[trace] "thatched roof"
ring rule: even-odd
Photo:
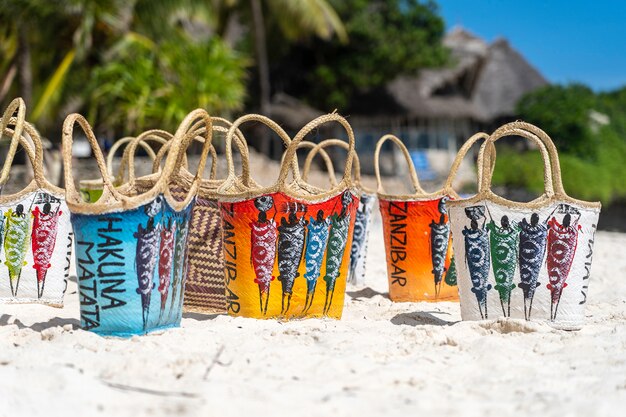
[[[546,79],[514,49],[510,45],[505,39],[498,39],[490,45],[488,53],[481,70],[472,99],[473,103],[480,112],[483,119],[492,120],[500,116],[513,115],[515,104],[525,94],[548,84]]]
[[[444,37],[444,45],[450,48],[453,62],[449,67],[443,68],[422,70],[418,76],[401,76],[382,89],[371,91],[356,99],[351,110],[352,114],[400,115],[419,118],[469,118],[480,121],[490,121],[502,116],[514,115],[514,107],[521,96],[548,83],[543,76],[503,39],[497,40],[490,45],[476,36],[458,27]]]

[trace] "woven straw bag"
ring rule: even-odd
[[[364,186],[361,181],[360,162],[358,156],[355,152],[353,166],[353,176],[354,186],[360,190],[359,205],[357,209],[350,258],[350,271],[348,283],[357,286],[363,286],[365,283],[365,266],[367,251],[368,237],[371,224],[373,209],[376,202],[376,192]],[[306,182],[312,161],[319,152],[325,159],[331,185],[335,186],[337,182],[335,176],[332,161],[323,149],[329,146],[338,146],[347,150],[349,145],[344,141],[336,139],[327,139],[316,145],[308,154],[304,164],[302,177]]]
[[[222,230],[217,198],[217,189],[225,180],[216,178],[217,162],[217,156],[213,147],[211,147],[212,164],[210,178],[201,178],[196,203],[191,214],[187,254],[188,269],[184,299],[184,311],[207,314],[214,313],[222,313],[226,311],[226,304],[224,278],[224,269],[222,251]],[[241,132],[237,131],[235,135],[235,143],[241,155],[242,175],[237,179],[241,187],[249,185],[251,180],[249,170],[249,157],[247,145]],[[186,193],[193,182],[193,176],[183,165],[180,170],[173,175],[171,181],[172,186],[180,193]],[[226,133],[231,123],[224,119],[212,117],[212,131]],[[164,156],[169,151],[171,142],[167,142],[158,152],[154,162],[153,171],[158,172],[160,162]],[[150,180],[137,180],[137,186],[143,189],[150,186]],[[199,129],[195,138],[198,142],[203,142],[202,135],[204,129]],[[130,173],[130,182],[135,181],[134,174]],[[135,145],[131,145],[129,149],[130,156]]]
[[[13,160],[19,145],[24,149],[33,168],[34,178],[24,189],[13,195],[0,196],[0,303],[38,303],[56,307],[62,307],[69,271],[69,263],[72,252],[72,232],[69,211],[66,205],[63,190],[49,183],[44,176],[43,163],[43,150],[40,137],[36,129],[25,121],[25,106],[22,99],[15,99],[9,105],[0,122],[0,133],[11,137],[11,144],[0,175],[0,190],[8,180]]]
[[[487,134],[479,133],[470,138],[461,148],[456,156],[447,179],[442,189],[432,193],[425,192],[421,187],[408,151],[400,139],[392,135],[385,135],[378,141],[375,152],[375,170],[378,186],[377,193],[382,220],[386,252],[389,287],[389,295],[392,301],[458,301],[456,273],[452,261],[453,255],[447,203],[452,199],[460,199],[452,185],[461,162],[473,144],[479,140],[487,138]],[[380,174],[379,159],[382,146],[387,141],[392,141],[402,152],[407,162],[414,193],[405,195],[393,195],[385,193]],[[482,164],[478,163],[479,179],[482,175]]]
[[[359,192],[354,188],[350,174],[354,152],[354,137],[351,127],[344,118],[335,113],[315,119],[305,126],[292,140],[277,124],[265,117],[257,115],[246,115],[234,122],[226,139],[226,154],[229,171],[227,181],[218,189],[224,231],[223,248],[226,277],[227,311],[232,315],[259,318],[272,318],[341,317],[349,262],[349,252],[345,248],[350,248]],[[277,183],[269,187],[248,187],[242,190],[237,185],[232,158],[231,142],[235,129],[242,124],[251,121],[264,123],[279,135],[287,147]],[[308,184],[300,177],[296,155],[300,143],[311,131],[328,122],[337,122],[346,130],[350,143],[343,180],[329,190],[323,190]]]
[[[505,136],[519,136],[540,144],[539,149],[543,158],[545,191],[540,197],[529,203],[514,202],[495,195],[491,189],[491,169],[483,178],[479,193],[473,198],[448,203],[453,234],[460,293],[462,319],[467,320],[493,319],[503,317],[548,321],[557,328],[578,329],[583,323],[593,249],[594,237],[601,206],[599,202],[585,202],[568,197],[563,188],[557,150],[547,134],[535,126],[522,122],[514,122],[505,125],[495,131],[483,146],[491,145]],[[495,147],[484,160],[484,165],[495,162]]]
[[[104,158],[88,122],[78,114],[67,116],[63,128],[63,150],[67,203],[72,213],[72,221],[76,235],[76,258],[80,296],[81,322],[84,329],[105,335],[127,336],[180,325],[182,311],[182,296],[186,274],[186,249],[190,216],[200,180],[197,174],[188,193],[177,197],[168,185],[172,175],[180,169],[185,151],[195,135],[191,128],[198,123],[207,126],[204,146],[198,169],[202,173],[210,147],[211,119],[204,110],[195,110],[186,117],[172,139],[174,152],[169,153],[162,172],[150,175],[158,178],[149,190],[141,192],[128,183],[115,187],[106,167]],[[72,141],[75,125],[81,128],[91,145],[104,185],[102,197],[95,203],[85,203],[75,187],[72,172]]]

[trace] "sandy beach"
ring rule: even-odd
[[[501,416],[505,415],[584,416],[618,415],[626,397],[626,281],[625,234],[598,232],[587,310],[587,325],[579,332],[557,331],[546,325],[518,321],[460,322],[459,306],[453,303],[392,303],[386,295],[387,287],[380,218],[376,216],[370,237],[366,287],[348,289],[343,319],[283,322],[186,314],[179,329],[129,339],[105,338],[79,329],[79,312],[75,281],[70,283],[64,309],[22,305],[0,306],[0,416],[56,416],[79,415],[152,416],[333,415],[342,416],[365,415],[405,416],[420,412],[437,415]]]

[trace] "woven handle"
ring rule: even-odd
[[[0,174],[0,189],[8,181],[12,164],[19,144],[23,147],[27,153],[32,164],[34,177],[33,182],[40,188],[46,188],[48,184],[44,177],[43,166],[43,150],[41,140],[38,132],[33,126],[25,121],[26,110],[24,101],[20,98],[15,98],[9,105],[5,111],[0,121],[0,132],[11,136],[10,146]],[[27,143],[23,137],[24,130],[30,136],[34,150],[34,156],[32,153],[32,149]]]
[[[542,157],[544,168],[544,196],[550,199],[558,196],[568,198],[563,189],[557,150],[554,144],[547,134],[540,129],[530,124],[522,122],[512,122],[497,129],[488,139],[483,146],[487,149],[498,140],[508,136],[517,136],[525,138],[539,144],[539,150]],[[482,198],[487,198],[495,195],[491,189],[493,170],[489,166],[495,164],[496,156],[495,148],[489,151],[490,156],[483,159],[483,177],[481,183],[481,188],[479,194]]]
[[[162,162],[166,154],[168,153],[171,146],[171,142],[165,142],[156,155],[156,156],[153,160],[152,173],[156,173],[160,171]],[[211,168],[210,179],[215,179],[217,174],[217,154],[212,144],[209,151],[211,158],[212,163]],[[188,170],[188,163],[187,158],[185,155],[181,168],[182,169]],[[193,139],[200,143],[204,143],[204,139],[199,136],[195,136]],[[219,131],[219,129],[215,126],[213,126],[213,131]]]
[[[470,137],[462,146],[459,150],[454,160],[448,176],[444,185],[443,192],[458,199],[460,197],[453,188],[453,182],[456,177],[460,166],[472,146],[480,140],[486,140],[490,137],[487,133],[479,132]],[[489,158],[489,167],[488,172],[492,174],[495,163],[495,159],[491,158],[491,157],[495,151],[495,145],[491,144],[487,152],[485,147],[481,146],[478,157],[477,164],[477,180],[478,193],[480,193],[482,186],[482,180],[484,173],[483,161],[485,157]]]
[[[24,150],[33,168],[36,164],[36,156],[32,146],[24,136],[22,133],[19,138],[19,144]],[[15,134],[15,130],[10,127],[5,126],[3,135],[6,136],[11,137]],[[29,130],[35,131],[33,126],[29,129],[30,124],[27,121],[24,126],[23,133],[25,133],[32,137],[33,135]],[[16,117],[9,120],[16,120]],[[0,189],[3,185],[5,184],[0,184]]]
[[[199,136],[203,140],[203,144],[193,186],[189,193],[188,198],[193,194],[195,194],[205,168],[206,162],[212,146],[213,123],[212,119],[206,111],[201,109],[196,109],[189,114],[183,121],[177,130],[174,137],[170,142],[174,152],[169,152],[165,162],[162,175],[158,181],[163,181],[165,187],[169,190],[168,186],[171,176],[176,174],[180,171],[183,161],[186,157],[187,150],[191,143]]]
[[[326,146],[338,146],[347,151],[349,150],[348,144],[344,141],[337,139],[327,139],[317,144],[314,149],[310,151],[306,158],[303,170],[303,179],[307,178],[304,173],[308,174],[312,161],[319,151],[320,153]],[[353,166],[353,176],[355,185],[367,193],[374,193],[374,191],[367,188],[361,183],[361,171],[360,160],[357,153],[355,151]],[[334,178],[334,171],[333,176]]]
[[[155,129],[153,130],[149,130],[132,139],[130,143],[125,149],[116,181],[119,185],[123,182],[126,167],[128,170],[128,183],[131,188],[134,187],[136,179],[135,162],[136,152],[138,146],[147,147],[154,155],[154,151],[148,143],[153,141],[161,146],[159,153],[155,154],[152,160],[157,161],[162,148],[170,144],[174,136],[170,133],[162,130]],[[186,165],[186,158],[184,162]]]
[[[393,135],[389,134],[381,137],[376,146],[374,157],[374,162],[375,174],[377,182],[377,193],[385,193],[381,178],[380,171],[379,161],[381,148],[384,143],[389,140],[393,142],[402,152],[404,156],[408,166],[411,181],[415,194],[420,195],[425,195],[427,194],[421,187],[410,155],[405,145],[400,139]]]
[[[107,158],[107,168],[110,175],[115,176],[115,184],[121,184],[123,181],[126,174],[126,170],[130,171],[134,169],[134,165],[129,165],[129,154],[128,150],[130,145],[137,138],[131,137],[125,137],[115,142],[109,151]],[[120,165],[116,174],[114,174],[113,163],[118,150],[124,145],[125,147]],[[139,142],[139,144],[153,161],[156,157],[156,154],[150,145],[144,141]]]
[[[308,175],[313,158],[318,152],[324,161],[328,175],[329,180],[331,187],[335,187],[337,183],[334,167],[332,160],[326,151],[322,148],[316,150],[317,144],[313,142],[307,141],[302,141],[299,145],[298,149],[312,149],[307,155],[302,171],[302,180],[307,182]],[[346,145],[347,148],[348,144],[346,142],[340,141],[339,142]]]
[[[237,128],[235,135],[235,144],[242,158],[242,183],[247,187],[250,183],[249,154],[247,144],[242,132]],[[227,133],[232,123],[226,119],[218,117],[212,117],[213,125],[213,132],[218,132]],[[214,146],[211,146],[210,150],[212,161],[210,180],[215,180],[217,177],[217,171],[218,165],[217,154]],[[160,167],[161,160],[171,145],[167,144],[160,149],[153,164],[153,172],[156,172]],[[199,135],[203,133],[203,127],[196,131]],[[196,136],[196,140],[202,142],[202,139],[198,136]],[[216,123],[222,123],[224,126],[217,125]]]
[[[103,205],[109,203],[111,199],[118,202],[123,200],[123,196],[116,190],[111,181],[103,154],[91,127],[86,119],[81,114],[73,113],[66,117],[63,125],[62,134],[62,148],[66,195],[67,200],[76,204],[80,204],[82,200],[75,186],[72,169],[72,150],[74,130],[77,124],[84,133],[91,147],[99,171],[102,178],[103,186],[103,193],[97,203],[99,205]]]
[[[228,175],[224,183],[220,189],[227,193],[232,189],[234,189],[237,181],[232,152],[232,144],[233,138],[239,130],[239,126],[245,123],[254,121],[259,122],[265,125],[275,132],[282,140],[286,146],[290,146],[291,142],[292,142],[287,133],[276,123],[272,120],[264,116],[256,114],[249,114],[241,117],[234,121],[231,125],[226,136],[225,144],[226,158],[228,171]],[[299,172],[297,162],[295,163],[291,159],[291,163],[285,164],[291,166],[295,176],[299,177]],[[244,183],[244,187],[249,188],[249,184]]]
[[[242,132],[238,129],[235,130],[235,144],[242,158],[241,163],[242,174],[241,175],[243,185],[246,187],[250,187],[250,168],[249,161],[250,161],[248,145]],[[225,126],[218,126],[218,131],[228,133],[232,124],[229,120],[218,117],[213,118],[214,123],[220,123]]]
[[[296,152],[299,145],[306,136],[314,130],[327,123],[335,122],[341,125],[347,134],[349,148],[345,163],[344,176],[334,189],[339,190],[352,186],[351,175],[352,165],[355,152],[355,140],[353,131],[350,125],[345,118],[336,113],[331,113],[317,118],[307,124],[298,132],[289,146],[285,154],[285,161],[292,161],[292,165],[298,166]],[[288,191],[286,180],[289,172],[289,168],[288,164],[282,164],[278,182],[278,186],[279,190],[284,192]],[[294,170],[294,179],[296,183],[300,178],[299,173]]]

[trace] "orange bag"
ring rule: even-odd
[[[354,189],[350,173],[354,150],[354,137],[348,121],[336,114],[330,114],[316,119],[309,123],[291,140],[277,124],[262,116],[256,115],[244,116],[233,123],[226,141],[226,153],[230,175],[218,190],[223,228],[223,245],[227,309],[230,315],[258,318],[299,318],[326,317],[339,319],[342,315],[355,215],[358,204],[358,191]],[[231,150],[232,134],[239,125],[249,121],[258,121],[273,129],[288,146],[277,183],[269,187],[243,186],[236,181]],[[295,154],[301,140],[312,131],[329,122],[338,122],[346,131],[350,142],[343,180],[329,190],[322,190],[305,183],[300,176]],[[287,180],[290,173],[293,181]]]
[[[459,195],[452,189],[452,184],[462,160],[473,144],[480,139],[486,139],[488,135],[478,132],[468,140],[458,152],[443,188],[433,193],[427,193],[421,187],[408,151],[400,139],[392,135],[385,135],[378,141],[375,153],[375,172],[378,184],[377,192],[383,224],[389,285],[389,295],[392,301],[455,301],[459,300],[452,252],[451,235],[446,202],[451,199],[460,199]],[[380,174],[379,159],[381,147],[388,139],[400,148],[407,161],[414,194],[396,195],[387,194],[383,187]],[[479,163],[479,180],[482,176],[481,164]]]

